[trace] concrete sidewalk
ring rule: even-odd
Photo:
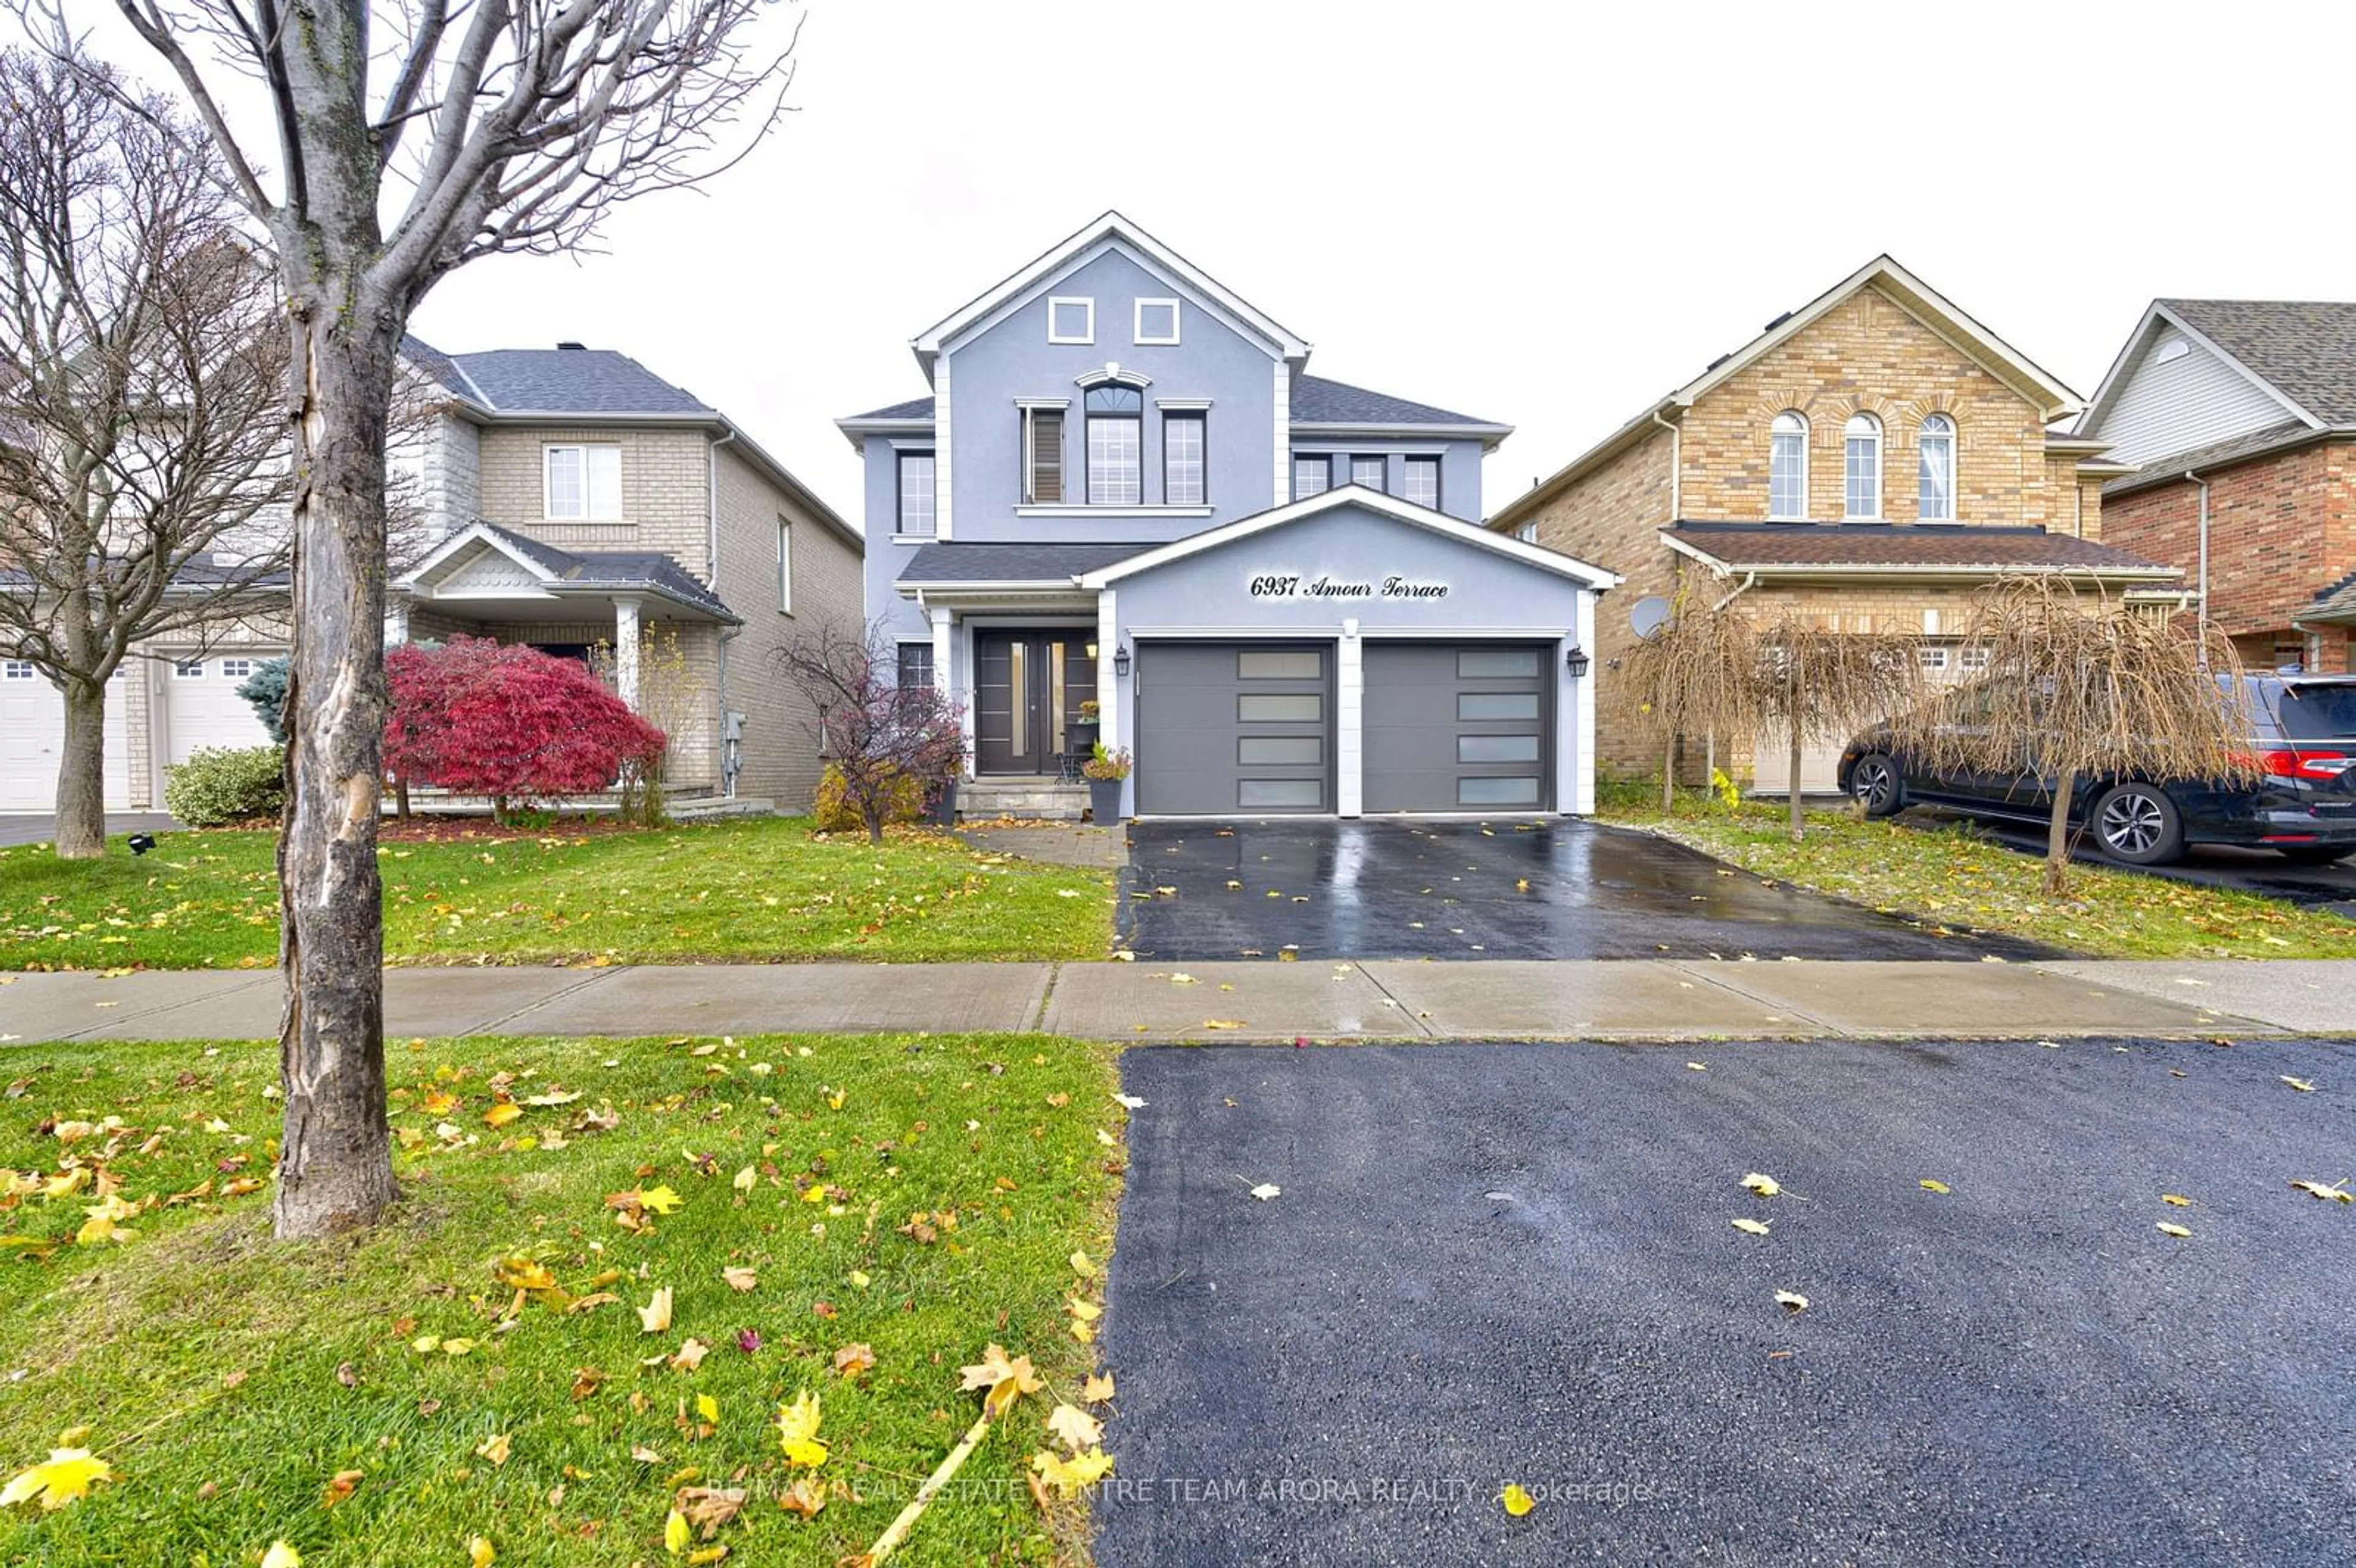
[[[386,972],[387,1034],[397,1037],[474,1034],[631,1035],[850,1031],[1044,1031],[1111,1040],[1457,1040],[2148,1036],[2356,1033],[2356,962],[2100,963],[1734,962],[1633,960],[1530,962],[1227,962],[1183,965],[1136,963],[618,966],[611,968],[397,968]],[[277,1033],[282,995],[275,971],[0,976],[0,1044],[64,1040],[263,1038]]]

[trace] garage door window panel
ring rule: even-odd
[[[1460,735],[1457,743],[1458,762],[1467,764],[1538,763],[1541,759],[1541,739],[1536,734],[1521,735]]]
[[[1458,698],[1458,717],[1461,721],[1535,721],[1540,717],[1540,696],[1534,692],[1510,693],[1462,692]]]
[[[1521,805],[1535,806],[1539,803],[1540,780],[1535,776],[1514,777],[1467,777],[1458,780],[1458,804],[1465,805]]]
[[[1246,809],[1282,809],[1318,810],[1324,805],[1323,781],[1312,779],[1248,779],[1238,781],[1237,806]]]
[[[1247,766],[1317,765],[1324,761],[1323,739],[1313,736],[1247,736],[1237,738],[1237,763]]]
[[[1245,694],[1237,698],[1237,719],[1246,723],[1265,722],[1319,723],[1323,718],[1323,696],[1312,694]]]
[[[1240,651],[1237,656],[1237,674],[1240,680],[1318,680],[1323,677],[1323,656],[1316,650],[1281,650],[1278,651]]]
[[[1460,679],[1487,678],[1534,679],[1539,673],[1538,652],[1533,648],[1512,649],[1465,649],[1458,651],[1457,673]]]

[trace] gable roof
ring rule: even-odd
[[[2356,426],[2356,303],[2162,299],[2155,303],[2186,326],[2201,334],[2283,396],[2332,427]]]
[[[1306,361],[1312,345],[1258,310],[1120,213],[1110,209],[918,335],[910,345],[929,381],[936,357],[956,339],[1078,267],[1106,247],[1118,246],[1144,266],[1189,289],[1257,335],[1289,361]]]
[[[438,576],[483,547],[505,555],[525,568],[540,590],[556,595],[646,592],[715,619],[741,624],[741,619],[709,588],[688,572],[671,557],[659,551],[570,551],[479,519],[445,539],[394,586],[412,590],[430,576]]]
[[[1457,518],[1357,485],[1346,485],[1162,545],[1147,548],[1115,563],[1082,574],[1077,582],[1083,589],[1098,590],[1125,578],[1344,506],[1351,506],[1580,582],[1599,591],[1618,585],[1621,575],[1557,551],[1515,539]]]
[[[1726,572],[1789,575],[1855,572],[1978,575],[2051,571],[2158,581],[2177,580],[2180,571],[2108,545],[2034,527],[1862,524],[1716,523],[1681,521],[1660,533],[1672,549]]]
[[[1573,481],[1658,427],[1656,418],[1690,408],[1697,400],[1814,324],[1859,291],[1870,287],[2036,405],[2046,423],[2077,412],[2084,405],[2077,394],[1886,254],[1880,255],[1800,309],[1779,315],[1751,342],[1712,362],[1699,376],[1665,396],[1597,444],[1500,509],[1487,522],[1491,528],[1509,528]]]

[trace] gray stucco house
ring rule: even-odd
[[[1107,213],[916,336],[911,346],[933,394],[838,421],[866,464],[866,614],[897,640],[902,683],[936,682],[967,711],[970,772],[987,810],[994,781],[1016,781],[1028,802],[1049,796],[1096,740],[1135,755],[1127,808],[1144,816],[1590,811],[1593,808],[1591,687],[1584,678],[1598,593],[1618,581],[1611,571],[1481,528],[1481,461],[1511,427],[1306,374],[1312,346],[1118,213]]]

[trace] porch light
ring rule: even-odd
[[[1088,642],[1085,646],[1085,656],[1087,660],[1094,661],[1099,656],[1099,645],[1094,642]]]
[[[1571,678],[1581,679],[1587,676],[1590,667],[1590,658],[1582,647],[1575,645],[1569,649],[1566,657],[1567,667]]]
[[[1124,645],[1117,647],[1114,656],[1114,667],[1117,677],[1125,678],[1130,675],[1131,667],[1131,654],[1128,647]]]

